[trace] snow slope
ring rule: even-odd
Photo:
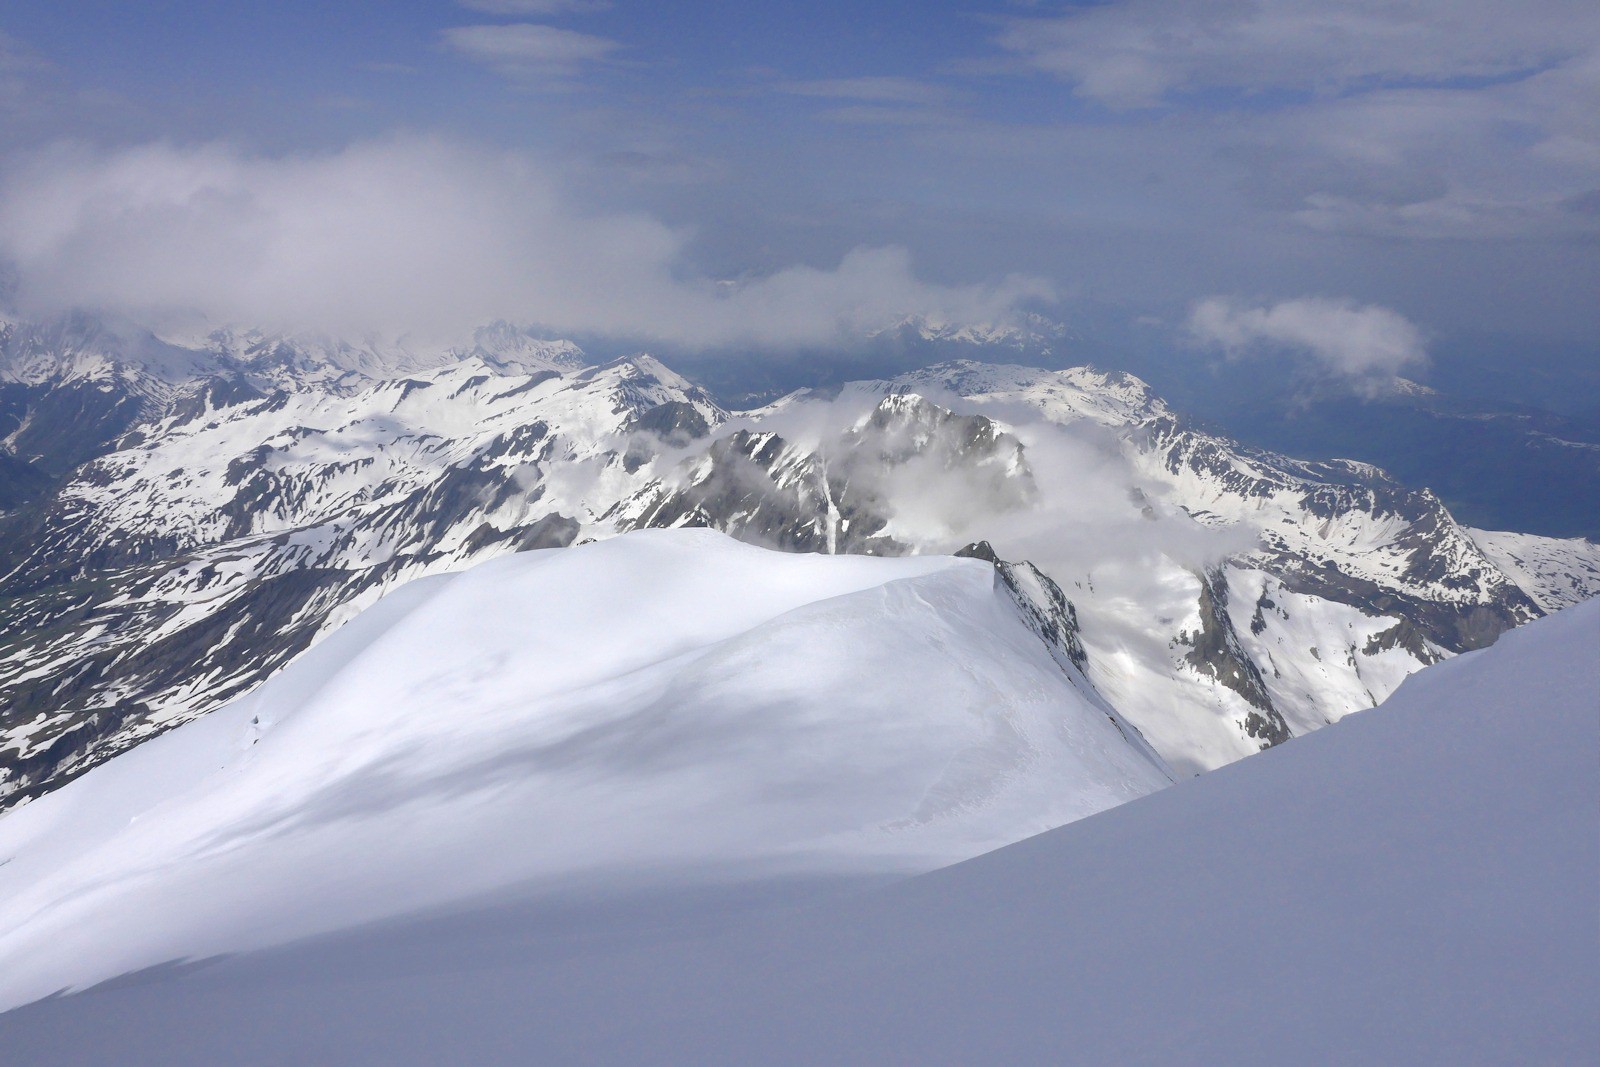
[[[1559,539],[1506,531],[1486,531],[1473,529],[1468,532],[1487,557],[1531,595],[1543,610],[1552,611],[1574,605],[1594,596],[1600,587],[1600,545],[1583,538]]]
[[[131,751],[0,821],[0,1005],[11,1005],[171,960],[255,948],[530,884],[567,891],[653,880],[873,874],[933,869],[1118,804],[1170,783],[1164,764],[1030,627],[990,563],[948,557],[882,558],[787,554],[751,547],[709,530],[645,531],[577,548],[525,553],[402,587],[244,700]]]
[[[1600,955],[1594,909],[1600,862],[1600,603],[1584,604],[1506,635],[1495,647],[1448,661],[1407,680],[1386,705],[1173,788],[942,871],[806,908],[753,904],[709,891],[552,909],[510,905],[369,930],[126,982],[0,1016],[0,1043],[30,1064],[481,1063],[1586,1063],[1600,1058]],[[57,799],[130,758],[125,756],[56,795]]]

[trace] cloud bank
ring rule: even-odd
[[[1021,302],[1052,296],[1046,283],[1020,276],[967,286],[934,285],[917,278],[908,253],[895,247],[857,248],[827,269],[802,264],[734,284],[697,274],[687,256],[688,233],[643,214],[581,212],[550,176],[523,155],[484,151],[437,139],[396,137],[320,155],[254,156],[225,145],[186,147],[158,144],[110,153],[60,146],[10,168],[0,181],[0,269],[16,278],[15,310],[33,316],[86,307],[146,319],[198,313],[213,321],[339,333],[406,332],[445,337],[494,318],[535,323],[555,331],[697,347],[815,345],[841,342],[908,313],[955,322],[1007,321]]]
[[[1189,334],[1201,345],[1223,351],[1232,359],[1285,353],[1311,359],[1317,367],[1366,395],[1377,395],[1392,388],[1402,372],[1427,365],[1426,340],[1421,330],[1398,312],[1376,305],[1357,306],[1353,301],[1314,297],[1293,299],[1266,306],[1248,306],[1223,297],[1211,297],[1193,305],[1188,322]]]
[[[458,0],[460,6],[472,10],[499,16],[513,16],[575,14],[585,14],[610,9],[610,0]]]

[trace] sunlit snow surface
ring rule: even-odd
[[[512,556],[403,587],[294,664],[251,697],[127,753],[63,789],[0,819],[0,1007],[158,963],[248,949],[530,884],[535,894],[641,882],[915,872],[954,862],[1142,795],[1171,781],[1159,758],[1065,670],[1018,614],[989,563],[949,557],[881,558],[787,554],[751,547],[709,530],[646,531],[591,545]]]
[[[1582,538],[1558,539],[1512,532],[1469,530],[1470,535],[1494,564],[1520,584],[1547,611],[1558,610],[1581,602],[1595,595],[1595,590],[1600,584],[1600,545]]]
[[[1386,705],[1205,776],[941,872],[800,907],[702,885],[541,905],[529,897],[144,977],[0,1016],[0,1046],[28,1064],[841,1063],[1592,1063],[1600,1059],[1600,954],[1594,914],[1600,853],[1600,603],[1585,604],[1506,635],[1494,648],[1440,664],[1409,680]],[[367,857],[348,857],[352,878],[368,877]]]

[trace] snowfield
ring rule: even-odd
[[[1493,648],[1447,661],[1408,680],[1385,706],[1132,803],[923,877],[821,898],[816,884],[736,889],[703,881],[544,900],[528,894],[186,968],[160,970],[0,1016],[0,1045],[29,1064],[673,1063],[1588,1063],[1600,1058],[1600,957],[1594,910],[1600,867],[1600,603],[1586,603],[1508,634]],[[118,773],[221,720],[214,716],[117,759],[19,815],[111,789]],[[898,585],[906,590],[981,573],[966,564],[922,560]],[[340,862],[351,882],[373,885],[374,854],[351,851]],[[31,951],[83,958],[97,949],[49,940]],[[268,880],[258,904],[286,886],[275,868],[256,865],[248,873]],[[883,576],[837,571],[834,590]],[[168,897],[168,911],[192,909],[196,899]],[[426,832],[427,809],[409,815]]]
[[[751,547],[709,530],[645,531],[580,547],[520,554],[402,587],[242,701],[144,745],[0,820],[0,1006],[6,1007],[152,965],[254,948],[464,901],[515,886],[534,894],[651,882],[907,873],[944,866],[1169,785],[1166,766],[1037,635],[986,561],[939,556],[891,559],[789,554]]]

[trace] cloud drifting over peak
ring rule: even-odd
[[[836,343],[909,313],[955,322],[1006,321],[1020,302],[1052,295],[1044,283],[1018,276],[979,286],[941,286],[919,280],[902,248],[857,248],[830,269],[799,265],[734,285],[696,274],[686,256],[687,234],[646,215],[586,213],[571,206],[557,182],[522,155],[485,151],[431,138],[399,138],[358,144],[331,154],[259,158],[222,145],[185,148],[159,144],[110,153],[60,146],[10,169],[0,187],[0,268],[15,275],[18,311],[38,315],[85,307],[149,319],[198,313],[213,321],[341,333],[411,331],[445,337],[494,318],[536,323],[560,332],[693,346],[788,346]]]
[[[1357,305],[1353,301],[1316,297],[1297,298],[1265,306],[1250,306],[1222,297],[1213,297],[1197,302],[1191,309],[1187,327],[1192,338],[1205,347],[1219,349],[1232,358],[1288,353],[1313,359],[1320,369],[1350,384],[1358,392],[1375,396],[1393,387],[1401,372],[1427,365],[1426,340],[1422,331],[1398,312],[1378,305]]]

